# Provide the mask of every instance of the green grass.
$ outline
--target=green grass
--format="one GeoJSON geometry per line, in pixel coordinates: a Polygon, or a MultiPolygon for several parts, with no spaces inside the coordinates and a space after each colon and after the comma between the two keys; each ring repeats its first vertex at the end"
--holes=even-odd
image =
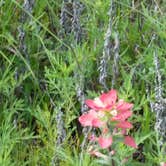
{"type": "MultiPolygon", "coordinates": [[[[0,166],[52,166],[53,159],[57,159],[57,164],[61,166],[82,166],[105,165],[103,161],[91,157],[87,154],[82,152],[80,146],[83,139],[81,132],[81,128],[78,123],[78,117],[81,113],[80,111],[81,107],[76,95],[76,85],[79,81],[74,75],[75,71],[83,75],[86,98],[92,98],[98,95],[104,88],[98,83],[99,72],[97,68],[103,49],[104,41],[104,37],[107,27],[109,18],[107,14],[109,7],[109,0],[81,0],[84,5],[84,10],[81,16],[81,23],[84,29],[85,34],[81,45],[76,45],[72,35],[68,36],[64,39],[59,36],[60,26],[59,21],[62,0],[36,0],[32,13],[27,13],[30,19],[23,26],[20,22],[20,17],[23,10],[22,4],[24,0],[1,0],[0,3],[0,166]],[[63,119],[65,124],[66,138],[62,145],[56,146],[57,132],[57,126],[56,117],[60,109],[64,114],[63,119]],[[20,45],[18,27],[22,26],[26,33],[25,42],[30,61],[29,63],[19,48],[20,45]]],[[[160,11],[155,12],[153,7],[148,8],[148,2],[145,0],[138,2],[136,9],[132,9],[130,0],[116,1],[118,6],[118,10],[114,24],[119,32],[120,44],[119,76],[115,87],[119,92],[121,98],[134,103],[133,116],[131,120],[135,126],[131,133],[135,138],[137,143],[143,145],[141,154],[145,160],[143,164],[137,159],[130,158],[126,165],[131,166],[143,165],[150,166],[154,166],[165,160],[163,151],[159,148],[158,135],[154,130],[155,120],[155,114],[151,112],[150,105],[150,100],[154,101],[155,69],[153,62],[153,54],[156,49],[160,62],[160,69],[164,79],[165,78],[166,68],[166,33],[165,29],[166,25],[166,5],[159,2],[160,11]],[[149,99],[146,93],[146,85],[151,86],[149,99]],[[155,41],[151,41],[153,33],[157,36],[155,41]],[[136,44],[139,48],[136,50],[136,44]]],[[[122,160],[126,157],[133,154],[134,150],[122,145],[118,145],[116,161],[120,165],[122,160]]],[[[107,84],[111,90],[112,70],[112,61],[110,61],[108,68],[108,75],[107,84]]],[[[166,86],[166,82],[162,81],[163,90],[166,86]]],[[[166,92],[164,89],[163,96],[166,92]]]]}

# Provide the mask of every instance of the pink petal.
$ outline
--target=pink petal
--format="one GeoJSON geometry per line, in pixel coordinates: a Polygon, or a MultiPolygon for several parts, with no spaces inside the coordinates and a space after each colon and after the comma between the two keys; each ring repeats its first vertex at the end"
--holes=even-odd
{"type": "Polygon", "coordinates": [[[91,117],[90,118],[88,114],[84,114],[82,115],[79,117],[79,121],[81,124],[81,125],[85,127],[86,126],[92,126],[91,120],[92,122],[91,117]]]}
{"type": "Polygon", "coordinates": [[[89,99],[85,101],[86,105],[91,108],[97,110],[98,109],[98,105],[94,102],[94,100],[89,99]]]}
{"type": "Polygon", "coordinates": [[[105,124],[104,123],[104,122],[101,121],[98,117],[98,113],[94,110],[90,110],[88,113],[84,114],[79,117],[79,121],[81,124],[81,125],[85,127],[85,126],[100,127],[105,124]]]}
{"type": "Polygon", "coordinates": [[[88,113],[84,114],[79,117],[79,121],[81,124],[81,125],[85,127],[86,126],[92,126],[92,124],[93,126],[92,121],[97,118],[97,114],[94,110],[90,110],[88,113]]]}
{"type": "Polygon", "coordinates": [[[112,117],[111,120],[124,121],[132,115],[132,112],[128,110],[124,111],[120,111],[117,116],[112,117]]]}
{"type": "Polygon", "coordinates": [[[92,120],[92,126],[95,127],[102,127],[100,126],[104,125],[104,121],[103,123],[100,119],[96,118],[92,120]]]}
{"type": "Polygon", "coordinates": [[[98,140],[98,142],[101,148],[105,149],[109,147],[110,145],[111,147],[112,141],[112,137],[108,138],[99,137],[98,140]]]}
{"type": "Polygon", "coordinates": [[[127,121],[123,121],[119,122],[116,126],[116,127],[124,129],[128,129],[127,128],[129,129],[133,127],[131,123],[127,121]]]}
{"type": "Polygon", "coordinates": [[[125,102],[122,100],[120,100],[117,105],[116,108],[117,110],[122,111],[130,110],[133,106],[133,105],[134,104],[125,102]]]}
{"type": "Polygon", "coordinates": [[[126,136],[125,137],[124,142],[125,144],[134,148],[137,148],[137,146],[134,139],[132,138],[134,137],[126,136]]]}
{"type": "Polygon", "coordinates": [[[103,110],[108,109],[106,107],[108,106],[103,104],[105,103],[101,103],[103,102],[98,98],[97,98],[93,100],[89,99],[85,101],[86,105],[92,109],[97,110],[103,110]],[[98,102],[98,100],[99,100],[99,101],[98,102]]]}
{"type": "Polygon", "coordinates": [[[111,90],[107,93],[103,93],[100,97],[100,100],[107,106],[113,106],[116,102],[117,98],[117,94],[116,90],[111,90]]]}

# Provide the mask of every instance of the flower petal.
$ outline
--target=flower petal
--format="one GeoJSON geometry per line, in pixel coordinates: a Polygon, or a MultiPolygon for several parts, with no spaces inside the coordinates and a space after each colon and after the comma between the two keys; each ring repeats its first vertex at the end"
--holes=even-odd
{"type": "Polygon", "coordinates": [[[133,107],[133,104],[131,103],[123,102],[125,101],[121,100],[117,103],[116,109],[120,111],[124,111],[129,110],[133,107]]]}
{"type": "Polygon", "coordinates": [[[86,126],[92,126],[91,120],[91,116],[90,118],[88,114],[84,114],[79,117],[79,121],[81,124],[81,125],[85,127],[86,126]]]}
{"type": "Polygon", "coordinates": [[[133,127],[131,123],[127,121],[123,121],[119,122],[116,126],[117,128],[128,129],[132,128],[133,127]]]}
{"type": "Polygon", "coordinates": [[[100,126],[104,125],[104,121],[103,123],[100,119],[96,118],[92,120],[92,126],[95,127],[102,127],[100,126]]]}
{"type": "Polygon", "coordinates": [[[84,114],[79,117],[79,121],[81,124],[81,125],[85,127],[86,126],[93,126],[92,121],[97,118],[97,114],[94,110],[90,110],[89,112],[84,114]]]}
{"type": "Polygon", "coordinates": [[[81,124],[81,125],[85,127],[85,126],[100,127],[105,124],[103,123],[105,122],[102,122],[99,118],[98,112],[97,112],[94,110],[90,110],[89,112],[84,114],[79,117],[79,121],[81,124]]]}
{"type": "Polygon", "coordinates": [[[97,110],[104,110],[106,108],[106,104],[105,106],[103,102],[102,104],[102,102],[99,98],[95,98],[94,100],[89,99],[85,101],[86,105],[92,109],[97,110]]]}
{"type": "Polygon", "coordinates": [[[124,142],[125,144],[134,148],[137,148],[137,146],[134,139],[132,138],[134,137],[126,136],[125,135],[124,142]]]}
{"type": "Polygon", "coordinates": [[[117,98],[117,94],[116,90],[112,90],[114,89],[110,90],[108,93],[104,93],[100,96],[100,100],[108,107],[109,106],[113,106],[116,102],[117,98]]]}
{"type": "Polygon", "coordinates": [[[115,121],[113,120],[120,121],[124,121],[129,118],[132,114],[132,112],[128,110],[124,110],[126,111],[120,111],[117,116],[112,117],[111,120],[112,120],[115,121]]]}
{"type": "Polygon", "coordinates": [[[89,99],[85,101],[86,105],[91,108],[96,110],[98,107],[98,106],[94,101],[94,100],[89,99]]]}
{"type": "Polygon", "coordinates": [[[105,149],[109,147],[110,145],[111,147],[112,141],[112,137],[106,138],[104,138],[100,136],[98,139],[98,142],[101,148],[105,149]]]}

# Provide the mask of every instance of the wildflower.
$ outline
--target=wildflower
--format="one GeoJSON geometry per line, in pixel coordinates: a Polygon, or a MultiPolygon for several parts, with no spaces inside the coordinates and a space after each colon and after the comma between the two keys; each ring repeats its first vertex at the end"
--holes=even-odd
{"type": "MultiPolygon", "coordinates": [[[[90,143],[96,142],[98,143],[101,149],[106,149],[110,147],[112,145],[114,136],[116,139],[116,135],[120,135],[124,138],[124,142],[123,143],[131,147],[136,148],[137,148],[137,146],[133,138],[127,135],[127,129],[130,129],[134,126],[128,121],[129,116],[130,118],[132,114],[131,107],[132,109],[133,105],[132,103],[128,103],[121,99],[119,101],[118,99],[116,90],[111,90],[107,93],[102,93],[99,97],[94,99],[95,100],[88,99],[90,100],[86,100],[86,104],[92,109],[85,114],[84,114],[79,117],[79,121],[83,127],[88,126],[95,127],[99,128],[99,130],[101,134],[97,137],[95,135],[91,135],[88,139],[92,142],[90,143]]],[[[92,155],[104,158],[101,153],[97,150],[92,150],[90,151],[92,155]]],[[[115,139],[115,142],[119,141],[115,139]]]]}

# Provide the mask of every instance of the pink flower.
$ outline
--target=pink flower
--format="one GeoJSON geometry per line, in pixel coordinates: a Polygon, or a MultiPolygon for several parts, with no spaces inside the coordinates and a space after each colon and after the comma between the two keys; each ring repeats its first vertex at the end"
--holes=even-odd
{"type": "Polygon", "coordinates": [[[132,114],[133,113],[129,110],[133,107],[133,105],[132,103],[128,103],[122,100],[119,100],[116,104],[117,98],[117,94],[116,90],[111,89],[108,93],[103,93],[100,97],[96,98],[93,100],[89,99],[84,102],[91,108],[97,111],[109,111],[112,116],[112,120],[116,120],[123,121],[130,117],[132,114]]]}
{"type": "MultiPolygon", "coordinates": [[[[116,90],[111,89],[108,93],[104,93],[100,96],[99,97],[94,99],[95,100],[88,99],[90,100],[86,100],[86,104],[92,109],[90,111],[84,114],[79,117],[79,122],[80,122],[82,126],[87,127],[85,126],[98,127],[101,133],[102,134],[98,137],[94,136],[96,135],[91,135],[89,139],[90,139],[91,142],[98,142],[100,148],[105,149],[109,148],[112,145],[113,141],[112,136],[115,135],[122,135],[124,138],[124,144],[125,144],[134,148],[138,148],[133,138],[129,136],[125,136],[127,133],[127,129],[129,129],[133,127],[131,123],[127,119],[132,116],[132,112],[131,109],[134,105],[132,103],[128,103],[123,100],[121,100],[117,101],[117,94],[116,90]],[[111,127],[111,129],[108,128],[111,127]]],[[[96,156],[101,157],[101,154],[97,151],[91,151],[91,154],[96,156]]]]}
{"type": "Polygon", "coordinates": [[[112,137],[106,138],[104,138],[100,136],[98,139],[98,142],[101,148],[105,149],[112,145],[112,141],[113,143],[112,137]]]}
{"type": "Polygon", "coordinates": [[[134,148],[137,148],[137,146],[133,138],[129,136],[125,136],[124,141],[125,144],[134,148]]]}
{"type": "Polygon", "coordinates": [[[80,122],[82,126],[87,127],[85,126],[100,127],[105,124],[104,123],[104,122],[101,121],[98,116],[99,116],[97,112],[93,110],[90,110],[88,113],[84,114],[79,117],[79,122],[80,122]]]}
{"type": "Polygon", "coordinates": [[[99,98],[96,98],[93,100],[90,99],[85,101],[87,105],[91,108],[95,110],[107,110],[111,109],[116,102],[117,98],[117,94],[116,90],[111,90],[107,93],[103,93],[99,98]]]}
{"type": "Polygon", "coordinates": [[[117,125],[116,123],[116,127],[119,128],[125,129],[129,129],[133,127],[131,123],[127,121],[120,121],[117,125]]]}

